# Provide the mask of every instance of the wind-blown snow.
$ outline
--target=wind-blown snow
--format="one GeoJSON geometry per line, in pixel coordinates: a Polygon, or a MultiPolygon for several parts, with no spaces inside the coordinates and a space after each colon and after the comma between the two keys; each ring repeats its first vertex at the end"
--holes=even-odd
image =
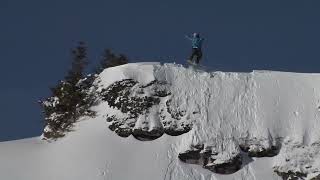
{"type": "MultiPolygon", "coordinates": [[[[206,72],[173,64],[145,63],[135,63],[107,69],[101,73],[96,83],[99,91],[117,81],[125,79],[133,79],[142,84],[147,84],[154,80],[164,81],[168,83],[171,91],[171,105],[186,113],[180,121],[192,121],[193,125],[191,131],[179,136],[172,136],[164,135],[154,141],[138,141],[131,136],[127,138],[122,138],[109,130],[105,117],[109,114],[117,114],[121,116],[120,112],[109,107],[107,102],[103,102],[92,108],[98,112],[97,117],[93,118],[82,117],[72,132],[68,133],[65,137],[53,142],[47,142],[36,138],[0,143],[0,178],[8,180],[89,180],[103,180],[107,179],[118,180],[134,179],[145,180],[176,180],[180,179],[189,180],[193,179],[208,180],[260,180],[281,179],[273,170],[300,172],[307,174],[307,180],[320,174],[320,161],[319,146],[320,134],[319,130],[320,124],[319,112],[320,100],[320,74],[310,74],[262,71],[254,71],[250,73],[206,72]],[[244,154],[242,168],[235,173],[228,175],[218,175],[197,165],[184,163],[178,159],[178,154],[199,144],[218,152],[215,163],[223,162],[238,153],[242,153],[239,147],[240,143],[248,139],[256,141],[249,147],[252,149],[267,148],[277,143],[281,143],[280,153],[274,157],[251,158],[244,154]]],[[[155,119],[160,117],[149,117],[152,126],[162,126],[155,119]]],[[[142,126],[138,122],[146,119],[139,119],[135,126],[142,126]]]]}

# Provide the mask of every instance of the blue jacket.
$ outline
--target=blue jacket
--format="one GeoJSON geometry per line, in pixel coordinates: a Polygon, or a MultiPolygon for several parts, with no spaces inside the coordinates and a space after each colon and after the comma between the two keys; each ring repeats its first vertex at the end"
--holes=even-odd
{"type": "Polygon", "coordinates": [[[204,38],[198,37],[192,37],[186,36],[187,39],[191,40],[192,44],[192,48],[201,49],[203,40],[204,40],[204,38]]]}

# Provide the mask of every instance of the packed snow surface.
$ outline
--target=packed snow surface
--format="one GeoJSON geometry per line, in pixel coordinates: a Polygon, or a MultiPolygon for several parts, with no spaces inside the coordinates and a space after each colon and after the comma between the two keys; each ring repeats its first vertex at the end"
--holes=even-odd
{"type": "MultiPolygon", "coordinates": [[[[68,133],[64,138],[50,142],[35,138],[0,143],[0,179],[11,180],[125,180],[133,179],[146,180],[239,180],[273,180],[282,179],[273,171],[276,169],[283,172],[299,172],[306,174],[303,178],[310,179],[319,175],[320,171],[320,120],[319,116],[320,96],[320,74],[311,74],[265,71],[254,71],[250,73],[208,72],[199,69],[173,64],[145,63],[135,63],[107,69],[101,73],[96,83],[99,91],[118,81],[125,79],[132,79],[142,84],[147,84],[155,80],[167,82],[170,88],[172,104],[183,113],[182,121],[190,121],[193,125],[190,131],[179,136],[171,136],[164,134],[160,138],[150,141],[140,141],[131,136],[124,138],[120,137],[109,129],[105,116],[120,113],[109,107],[107,102],[102,102],[93,108],[97,113],[97,117],[93,118],[83,117],[76,124],[73,131],[68,133]],[[279,154],[273,157],[265,157],[257,158],[244,155],[241,169],[235,173],[224,175],[214,173],[196,164],[190,164],[182,162],[178,159],[178,154],[201,144],[218,152],[214,163],[224,162],[236,153],[244,153],[238,148],[242,141],[254,141],[249,148],[254,151],[280,143],[281,147],[279,154]]],[[[162,125],[154,121],[150,126],[157,126],[162,125]]]]}

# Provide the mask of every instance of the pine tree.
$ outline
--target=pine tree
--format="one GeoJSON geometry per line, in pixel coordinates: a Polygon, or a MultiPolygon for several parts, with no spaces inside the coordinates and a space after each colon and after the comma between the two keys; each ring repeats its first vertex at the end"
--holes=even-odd
{"type": "Polygon", "coordinates": [[[124,55],[123,54],[117,55],[110,50],[111,49],[106,49],[103,54],[102,58],[100,62],[100,66],[97,68],[96,72],[99,73],[105,69],[111,67],[119,66],[120,65],[127,64],[129,62],[128,58],[124,55]]]}
{"type": "MultiPolygon", "coordinates": [[[[85,75],[84,71],[88,64],[87,48],[84,42],[79,42],[76,48],[71,51],[72,57],[71,67],[64,79],[58,83],[55,87],[51,88],[52,96],[43,101],[40,101],[44,111],[45,119],[45,124],[46,126],[43,133],[45,138],[52,139],[58,138],[64,136],[65,132],[70,130],[79,117],[86,115],[87,116],[94,116],[95,112],[91,111],[90,108],[97,100],[97,94],[94,93],[96,88],[93,84],[94,81],[98,75],[97,74],[91,75],[85,75]]],[[[118,55],[114,54],[111,50],[105,50],[99,68],[95,71],[99,73],[106,68],[112,67],[128,63],[128,58],[122,54],[118,55]]]]}
{"type": "Polygon", "coordinates": [[[72,84],[75,85],[79,80],[83,78],[83,75],[85,67],[88,65],[87,48],[84,42],[79,42],[78,46],[74,49],[72,51],[72,66],[67,75],[65,78],[67,82],[72,84]]]}
{"type": "Polygon", "coordinates": [[[72,50],[72,64],[71,68],[68,72],[64,80],[59,82],[57,86],[53,88],[51,88],[52,96],[41,102],[41,104],[44,109],[45,118],[46,122],[46,127],[44,131],[44,136],[47,138],[56,138],[64,136],[64,132],[70,130],[73,124],[80,116],[85,115],[93,115],[94,113],[89,110],[89,109],[94,102],[94,97],[90,92],[90,88],[94,80],[94,76],[90,76],[84,77],[84,71],[87,65],[88,65],[87,48],[83,42],[79,42],[78,46],[72,50]]]}

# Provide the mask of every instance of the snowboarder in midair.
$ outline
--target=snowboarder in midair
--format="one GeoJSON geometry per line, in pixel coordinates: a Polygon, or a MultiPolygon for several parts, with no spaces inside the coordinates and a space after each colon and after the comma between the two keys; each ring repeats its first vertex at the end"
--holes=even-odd
{"type": "Polygon", "coordinates": [[[198,33],[193,33],[192,37],[186,36],[186,38],[190,40],[192,43],[192,52],[191,57],[190,55],[188,62],[189,60],[192,64],[194,62],[193,60],[196,56],[196,60],[195,63],[198,64],[199,64],[199,62],[202,56],[202,51],[201,49],[202,43],[204,39],[205,38],[200,37],[200,34],[198,33]]]}

